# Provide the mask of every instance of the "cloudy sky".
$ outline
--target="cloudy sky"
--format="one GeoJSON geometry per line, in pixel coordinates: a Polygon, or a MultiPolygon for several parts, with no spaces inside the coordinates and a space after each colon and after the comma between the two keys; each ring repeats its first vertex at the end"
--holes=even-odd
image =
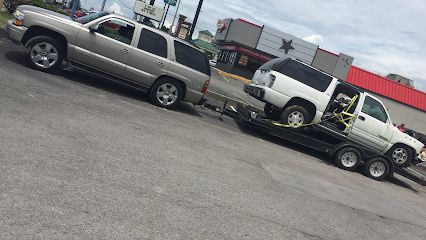
{"type": "MultiPolygon", "coordinates": [[[[262,0],[204,0],[204,3],[197,28],[202,30],[207,29],[214,34],[217,20],[225,18],[241,18],[260,25],[266,25],[318,44],[322,48],[337,53],[344,53],[355,57],[354,65],[361,67],[382,75],[390,73],[396,73],[414,80],[416,88],[426,91],[426,74],[422,74],[426,67],[426,0],[420,0],[312,0],[262,0]]],[[[132,7],[135,0],[107,0],[105,9],[133,17],[132,7]]],[[[193,19],[198,2],[198,0],[182,0],[181,6],[178,13],[188,16],[189,21],[193,19]]],[[[101,8],[102,0],[81,0],[84,8],[94,7],[96,10],[101,8]]],[[[171,24],[177,7],[171,7],[166,22],[167,26],[171,24]]],[[[164,7],[164,0],[156,0],[156,6],[164,7]]]]}

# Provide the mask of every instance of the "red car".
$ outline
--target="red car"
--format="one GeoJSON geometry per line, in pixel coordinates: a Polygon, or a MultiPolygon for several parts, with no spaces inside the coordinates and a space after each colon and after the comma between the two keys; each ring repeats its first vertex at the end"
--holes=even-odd
{"type": "MultiPolygon", "coordinates": [[[[77,18],[82,17],[87,15],[87,13],[83,11],[77,10],[76,10],[74,14],[74,18],[77,18]]],[[[70,15],[70,13],[71,9],[67,9],[64,11],[68,14],[66,15],[70,15]]]]}

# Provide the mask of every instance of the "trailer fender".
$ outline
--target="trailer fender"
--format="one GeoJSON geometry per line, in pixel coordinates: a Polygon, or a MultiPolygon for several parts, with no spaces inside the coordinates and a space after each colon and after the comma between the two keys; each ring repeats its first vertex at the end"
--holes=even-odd
{"type": "Polygon", "coordinates": [[[343,142],[338,144],[337,144],[332,147],[329,152],[330,156],[333,157],[342,149],[347,147],[351,147],[357,149],[361,154],[361,159],[364,161],[366,155],[363,149],[362,149],[354,144],[353,144],[349,142],[343,142]]]}

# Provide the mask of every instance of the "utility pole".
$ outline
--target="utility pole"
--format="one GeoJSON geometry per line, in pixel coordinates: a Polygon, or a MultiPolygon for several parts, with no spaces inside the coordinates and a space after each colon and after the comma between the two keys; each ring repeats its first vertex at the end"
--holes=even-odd
{"type": "MultiPolygon", "coordinates": [[[[153,26],[152,22],[150,21],[151,19],[147,17],[144,17],[143,22],[143,23],[148,25],[153,26]]],[[[155,0],[150,0],[149,6],[150,5],[154,6],[155,2],[155,0]]]]}
{"type": "Polygon", "coordinates": [[[165,10],[166,8],[166,4],[164,8],[165,12],[163,15],[163,17],[160,23],[158,28],[160,29],[164,26],[166,18],[167,18],[167,15],[169,10],[170,4],[167,4],[167,10],[165,10]]]}
{"type": "Polygon", "coordinates": [[[72,8],[70,12],[70,16],[73,20],[74,19],[74,15],[77,8],[78,4],[80,0],[74,0],[73,3],[72,8]]]}
{"type": "Polygon", "coordinates": [[[106,2],[106,0],[103,0],[102,7],[101,6],[101,11],[104,11],[105,6],[106,2]]]}
{"type": "Polygon", "coordinates": [[[199,0],[199,3],[197,9],[192,26],[190,32],[189,36],[188,34],[187,40],[191,40],[197,23],[199,15],[201,11],[202,3],[203,5],[203,0],[199,0]]]}
{"type": "Polygon", "coordinates": [[[178,14],[179,9],[181,1],[182,0],[178,0],[178,4],[177,7],[173,20],[172,24],[170,28],[169,33],[172,34],[174,25],[176,20],[176,18],[178,14]]]}

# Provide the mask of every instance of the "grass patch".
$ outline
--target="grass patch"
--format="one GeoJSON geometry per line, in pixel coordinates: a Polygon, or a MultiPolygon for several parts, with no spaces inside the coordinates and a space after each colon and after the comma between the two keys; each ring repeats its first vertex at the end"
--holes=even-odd
{"type": "Polygon", "coordinates": [[[6,25],[7,21],[13,18],[11,14],[0,11],[0,27],[2,28],[6,25]]]}

